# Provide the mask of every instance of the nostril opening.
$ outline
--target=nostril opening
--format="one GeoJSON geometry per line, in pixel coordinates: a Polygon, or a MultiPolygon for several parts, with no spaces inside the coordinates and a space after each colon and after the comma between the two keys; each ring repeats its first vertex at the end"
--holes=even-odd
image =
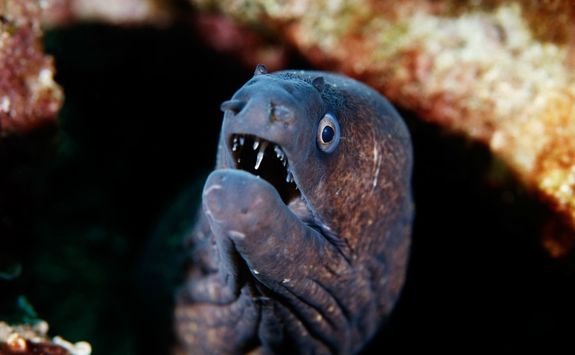
{"type": "Polygon", "coordinates": [[[244,108],[246,103],[244,101],[238,100],[229,100],[224,102],[223,102],[220,107],[221,111],[225,112],[228,111],[233,112],[231,113],[237,114],[244,108]]]}
{"type": "Polygon", "coordinates": [[[293,118],[294,115],[292,111],[286,107],[281,105],[274,105],[272,104],[270,115],[271,122],[272,121],[277,121],[286,122],[284,123],[290,122],[293,118]]]}

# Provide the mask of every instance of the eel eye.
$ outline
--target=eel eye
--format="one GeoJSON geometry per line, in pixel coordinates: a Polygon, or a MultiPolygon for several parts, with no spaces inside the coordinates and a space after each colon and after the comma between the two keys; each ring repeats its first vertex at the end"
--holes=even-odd
{"type": "Polygon", "coordinates": [[[319,148],[323,151],[327,153],[333,152],[338,144],[340,136],[340,128],[338,123],[335,117],[328,113],[320,120],[317,133],[317,141],[319,148]]]}

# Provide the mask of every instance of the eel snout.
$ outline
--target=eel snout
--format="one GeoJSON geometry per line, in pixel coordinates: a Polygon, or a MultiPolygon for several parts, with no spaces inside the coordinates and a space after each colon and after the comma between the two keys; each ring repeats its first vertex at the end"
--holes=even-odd
{"type": "Polygon", "coordinates": [[[248,233],[252,229],[260,228],[278,208],[286,208],[278,192],[271,184],[255,175],[245,171],[236,169],[220,169],[211,173],[204,187],[203,200],[204,211],[219,227],[232,231],[237,230],[236,235],[248,233]]]}

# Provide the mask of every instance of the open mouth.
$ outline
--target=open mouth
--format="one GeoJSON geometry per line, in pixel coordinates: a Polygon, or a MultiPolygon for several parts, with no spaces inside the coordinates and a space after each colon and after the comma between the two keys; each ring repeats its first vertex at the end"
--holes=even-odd
{"type": "Polygon", "coordinates": [[[255,136],[250,135],[232,134],[230,144],[236,169],[241,169],[264,179],[275,187],[283,202],[287,205],[294,200],[302,196],[295,182],[290,167],[289,162],[282,148],[276,144],[255,136]]]}

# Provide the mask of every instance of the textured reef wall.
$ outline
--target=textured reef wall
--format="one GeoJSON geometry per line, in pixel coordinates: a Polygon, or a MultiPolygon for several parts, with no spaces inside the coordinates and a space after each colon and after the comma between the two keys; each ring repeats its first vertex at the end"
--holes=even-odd
{"type": "Polygon", "coordinates": [[[45,0],[42,2],[44,7],[43,16],[43,23],[51,26],[62,25],[80,21],[101,21],[116,24],[129,24],[134,25],[148,23],[162,23],[169,19],[172,7],[169,0],[100,0],[96,1],[92,0],[45,0]]]}
{"type": "Polygon", "coordinates": [[[55,337],[51,340],[47,337],[48,325],[46,322],[39,322],[33,325],[12,326],[0,321],[0,354],[5,355],[30,355],[34,354],[41,355],[91,355],[91,346],[85,342],[79,342],[73,344],[59,337],[55,337]]]}
{"type": "Polygon", "coordinates": [[[1,0],[0,6],[0,137],[16,132],[27,132],[36,127],[48,124],[52,124],[63,102],[62,89],[53,81],[54,69],[52,58],[43,53],[40,24],[41,7],[38,1],[19,1],[1,0]]]}

